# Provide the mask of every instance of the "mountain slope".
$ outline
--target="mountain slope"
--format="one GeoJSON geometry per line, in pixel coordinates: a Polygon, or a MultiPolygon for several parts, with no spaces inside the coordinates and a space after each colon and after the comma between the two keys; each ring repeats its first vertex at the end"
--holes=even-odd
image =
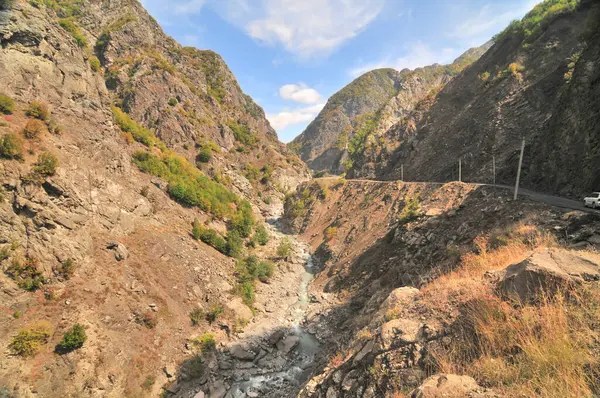
{"type": "Polygon", "coordinates": [[[486,45],[480,48],[471,49],[460,57],[452,65],[433,65],[411,71],[407,69],[400,72],[390,69],[381,69],[368,72],[361,76],[332,96],[323,110],[301,135],[296,138],[290,145],[313,170],[325,170],[334,173],[343,172],[366,149],[377,151],[376,146],[387,147],[391,140],[381,135],[397,123],[410,124],[404,116],[411,111],[422,106],[425,101],[451,80],[457,74],[481,55],[490,45],[486,45]]]}
{"type": "Polygon", "coordinates": [[[365,156],[356,164],[350,175],[392,179],[399,178],[402,164],[406,180],[433,181],[446,181],[458,178],[458,159],[462,158],[462,172],[464,181],[492,182],[493,156],[496,160],[497,182],[513,184],[516,174],[521,138],[527,139],[522,180],[525,185],[538,190],[576,196],[597,189],[599,183],[600,153],[598,124],[600,85],[598,75],[600,70],[599,5],[593,1],[547,2],[538,6],[519,23],[515,23],[498,37],[495,45],[466,71],[447,85],[435,98],[430,110],[413,116],[417,123],[414,131],[398,139],[399,148],[375,159],[365,156]]]}
{"type": "MultiPolygon", "coordinates": [[[[251,319],[252,280],[245,283],[247,297],[240,297],[237,257],[252,253],[262,258],[272,256],[279,238],[272,236],[268,246],[260,246],[255,235],[267,217],[278,216],[285,193],[309,177],[304,165],[280,143],[261,110],[242,90],[222,59],[216,53],[182,47],[166,35],[137,1],[0,1],[0,187],[0,267],[0,344],[4,351],[0,373],[0,395],[30,396],[157,396],[174,376],[169,372],[185,359],[193,365],[201,363],[190,341],[211,332],[217,341],[229,339],[228,332],[251,319]],[[59,344],[66,333],[79,324],[88,336],[82,347],[59,344]]],[[[203,369],[187,367],[187,378],[203,369]]]]}

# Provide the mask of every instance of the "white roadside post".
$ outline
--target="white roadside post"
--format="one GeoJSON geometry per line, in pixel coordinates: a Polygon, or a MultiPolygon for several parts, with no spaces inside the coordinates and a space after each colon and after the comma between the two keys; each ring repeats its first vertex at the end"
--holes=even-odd
{"type": "Polygon", "coordinates": [[[520,181],[521,171],[523,160],[525,145],[525,139],[523,139],[522,142],[520,156],[518,168],[517,176],[514,193],[514,200],[517,200],[520,181]]]}
{"type": "Polygon", "coordinates": [[[457,181],[462,182],[462,158],[459,158],[459,180],[457,181]]]}

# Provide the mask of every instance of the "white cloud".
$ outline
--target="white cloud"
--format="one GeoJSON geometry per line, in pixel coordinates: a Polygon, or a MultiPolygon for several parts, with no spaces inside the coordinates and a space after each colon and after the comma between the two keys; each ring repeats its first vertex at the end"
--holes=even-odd
{"type": "Polygon", "coordinates": [[[357,77],[373,69],[386,68],[392,68],[400,71],[406,68],[411,69],[431,65],[437,63],[442,64],[446,64],[450,63],[459,55],[455,49],[451,48],[445,48],[439,51],[435,51],[421,42],[417,42],[407,48],[405,55],[398,57],[386,57],[377,61],[360,65],[349,70],[348,73],[351,77],[357,77]]]}
{"type": "Polygon", "coordinates": [[[262,5],[255,17],[245,20],[244,27],[249,36],[268,45],[282,45],[287,51],[305,59],[315,56],[326,56],[345,42],[355,37],[372,22],[376,19],[383,7],[385,0],[261,0],[262,5]]]}
{"type": "Polygon", "coordinates": [[[205,4],[206,0],[189,0],[185,1],[168,2],[172,4],[173,10],[175,14],[195,14],[199,13],[205,4]]]}
{"type": "Polygon", "coordinates": [[[323,103],[292,110],[285,110],[276,114],[267,114],[267,118],[276,131],[280,131],[285,129],[290,126],[308,122],[313,120],[324,107],[326,105],[323,103]]]}
{"type": "Polygon", "coordinates": [[[321,96],[317,90],[310,88],[304,84],[288,84],[283,86],[279,90],[279,94],[282,99],[301,103],[306,104],[316,104],[321,100],[321,96]]]}

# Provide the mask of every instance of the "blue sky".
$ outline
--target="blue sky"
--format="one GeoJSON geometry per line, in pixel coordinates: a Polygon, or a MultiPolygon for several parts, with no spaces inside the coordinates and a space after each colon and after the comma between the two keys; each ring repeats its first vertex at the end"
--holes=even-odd
{"type": "Polygon", "coordinates": [[[506,26],[512,20],[523,16],[540,0],[235,0],[142,0],[142,4],[159,22],[167,33],[183,44],[216,51],[224,58],[245,92],[264,108],[268,118],[282,141],[288,142],[303,131],[323,107],[329,97],[364,72],[381,67],[391,67],[396,69],[413,68],[437,63],[449,63],[470,47],[481,45],[506,26]]]}

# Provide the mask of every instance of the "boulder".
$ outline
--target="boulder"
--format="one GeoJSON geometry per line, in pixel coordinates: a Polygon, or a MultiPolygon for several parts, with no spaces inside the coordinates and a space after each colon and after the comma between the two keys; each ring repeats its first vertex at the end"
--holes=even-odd
{"type": "Polygon", "coordinates": [[[129,256],[128,250],[127,250],[126,246],[118,242],[111,242],[107,245],[107,249],[113,250],[114,252],[115,258],[117,261],[121,261],[126,260],[129,256]]]}
{"type": "Polygon", "coordinates": [[[394,290],[389,294],[382,307],[386,309],[395,308],[399,306],[405,306],[414,301],[416,297],[420,294],[419,290],[413,287],[401,287],[394,290]]]}
{"type": "Polygon", "coordinates": [[[242,360],[246,360],[250,361],[254,359],[256,356],[256,354],[250,350],[243,347],[242,345],[238,344],[234,345],[229,348],[229,352],[232,357],[242,360]]]}
{"type": "Polygon", "coordinates": [[[386,323],[381,326],[380,335],[383,349],[388,350],[409,344],[416,343],[420,336],[420,332],[422,327],[422,323],[409,319],[396,319],[386,323]]]}
{"type": "Polygon", "coordinates": [[[301,339],[297,336],[287,336],[279,341],[277,344],[277,349],[282,352],[282,353],[287,354],[293,350],[299,342],[300,340],[301,339]]]}
{"type": "Polygon", "coordinates": [[[592,254],[585,254],[578,252],[570,252],[566,250],[550,250],[535,253],[527,259],[519,263],[510,266],[500,272],[500,280],[498,284],[499,291],[504,295],[517,298],[524,302],[538,299],[540,292],[553,293],[558,289],[589,281],[600,280],[600,256],[592,254]]]}
{"type": "Polygon", "coordinates": [[[422,385],[411,393],[411,398],[443,398],[454,397],[456,398],[470,396],[475,392],[483,390],[472,377],[449,374],[444,375],[434,375],[425,380],[422,385]]]}
{"type": "Polygon", "coordinates": [[[194,395],[194,398],[205,398],[205,393],[202,391],[200,391],[194,395]]]}

